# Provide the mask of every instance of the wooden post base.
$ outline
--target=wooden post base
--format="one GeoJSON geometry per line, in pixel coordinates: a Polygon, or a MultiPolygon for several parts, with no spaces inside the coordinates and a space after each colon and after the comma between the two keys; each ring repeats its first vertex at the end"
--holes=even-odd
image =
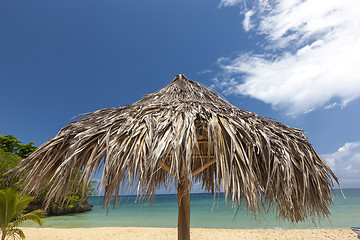
{"type": "Polygon", "coordinates": [[[187,178],[183,177],[178,181],[178,187],[177,191],[178,197],[178,240],[190,240],[190,197],[189,182],[187,178]]]}

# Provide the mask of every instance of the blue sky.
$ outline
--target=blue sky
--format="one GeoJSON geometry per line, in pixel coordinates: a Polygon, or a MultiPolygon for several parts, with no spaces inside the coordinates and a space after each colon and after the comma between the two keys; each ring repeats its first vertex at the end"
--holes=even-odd
{"type": "Polygon", "coordinates": [[[24,1],[11,1],[5,0],[0,2],[0,85],[1,89],[0,134],[13,134],[25,143],[32,141],[38,146],[52,137],[78,114],[105,108],[119,107],[133,102],[169,84],[176,74],[183,73],[189,78],[215,90],[238,108],[255,112],[262,116],[271,117],[289,126],[304,129],[310,142],[340,178],[343,187],[360,187],[360,72],[360,26],[357,19],[360,14],[360,3],[356,0],[332,1],[291,0],[280,3],[269,1],[210,0],[100,1],[89,0],[65,1],[42,0],[24,1]]]}

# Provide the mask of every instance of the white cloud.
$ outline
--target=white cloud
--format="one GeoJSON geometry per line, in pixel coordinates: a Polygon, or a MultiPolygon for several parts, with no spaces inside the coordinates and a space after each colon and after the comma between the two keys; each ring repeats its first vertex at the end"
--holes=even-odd
{"type": "Polygon", "coordinates": [[[235,6],[241,3],[243,3],[243,0],[221,0],[220,6],[226,6],[224,7],[231,6],[235,6]]]}
{"type": "Polygon", "coordinates": [[[333,103],[332,103],[324,107],[324,109],[329,109],[333,108],[338,104],[335,102],[333,103]]]}
{"type": "Polygon", "coordinates": [[[214,71],[210,69],[205,69],[205,70],[197,72],[196,74],[200,74],[198,75],[204,74],[211,73],[214,71]]]}
{"type": "Polygon", "coordinates": [[[341,188],[360,188],[360,142],[349,142],[344,144],[344,146],[340,147],[336,152],[327,154],[323,154],[322,157],[328,165],[334,172],[341,182],[341,188]]]}
{"type": "Polygon", "coordinates": [[[243,22],[243,26],[245,30],[245,31],[249,31],[252,27],[253,29],[253,24],[251,22],[251,17],[254,13],[254,11],[250,10],[246,12],[245,15],[243,22]]]}
{"type": "MultiPolygon", "coordinates": [[[[217,63],[223,70],[219,82],[225,83],[230,79],[237,79],[236,87],[231,86],[231,92],[250,96],[270,104],[274,107],[286,109],[289,113],[309,112],[320,107],[330,108],[336,106],[343,107],[360,96],[360,62],[357,58],[360,54],[360,0],[319,0],[315,1],[309,0],[296,0],[280,1],[274,4],[264,0],[255,3],[258,3],[250,11],[246,11],[243,26],[246,31],[251,30],[258,34],[265,36],[266,40],[262,55],[251,52],[241,54],[234,58],[219,58],[217,63]]],[[[221,6],[233,6],[245,1],[227,0],[221,0],[221,6]]]]}
{"type": "Polygon", "coordinates": [[[349,153],[351,150],[360,146],[360,142],[349,142],[351,143],[347,143],[343,146],[338,149],[338,153],[343,156],[349,154],[349,153]]]}

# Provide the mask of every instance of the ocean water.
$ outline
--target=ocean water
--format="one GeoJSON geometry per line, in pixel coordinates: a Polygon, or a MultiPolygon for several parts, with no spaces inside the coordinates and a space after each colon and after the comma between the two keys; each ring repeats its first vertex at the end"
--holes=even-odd
{"type": "MultiPolygon", "coordinates": [[[[303,222],[292,224],[286,221],[277,219],[273,211],[256,217],[252,216],[247,210],[245,206],[237,212],[234,218],[234,208],[231,207],[231,203],[225,206],[224,196],[220,196],[219,201],[214,200],[213,195],[204,193],[196,194],[191,194],[191,228],[219,228],[246,229],[267,228],[271,229],[278,228],[319,228],[348,229],[353,226],[360,226],[360,189],[344,189],[345,200],[339,190],[335,190],[334,205],[330,206],[331,212],[329,219],[323,218],[313,224],[310,220],[303,222]]],[[[156,227],[177,228],[177,196],[173,194],[171,195],[156,195],[154,204],[142,203],[135,203],[135,196],[124,196],[117,210],[110,209],[107,215],[107,210],[102,208],[103,197],[90,197],[89,200],[94,206],[92,211],[78,214],[63,216],[49,217],[44,220],[44,227],[53,228],[79,228],[108,227],[156,227]]],[[[36,227],[33,223],[26,222],[23,227],[36,227]]]]}

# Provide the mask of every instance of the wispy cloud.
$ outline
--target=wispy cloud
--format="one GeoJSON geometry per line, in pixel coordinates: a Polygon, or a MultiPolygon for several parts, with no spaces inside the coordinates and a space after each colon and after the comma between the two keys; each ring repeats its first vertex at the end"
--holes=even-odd
{"type": "Polygon", "coordinates": [[[243,29],[244,27],[245,31],[249,31],[252,27],[253,29],[253,24],[251,22],[251,17],[254,13],[254,11],[250,10],[245,13],[245,17],[243,21],[243,29]]]}
{"type": "Polygon", "coordinates": [[[205,70],[197,72],[196,74],[200,74],[198,75],[204,74],[211,73],[214,71],[210,69],[205,69],[205,70]]]}
{"type": "Polygon", "coordinates": [[[226,6],[224,7],[231,6],[235,6],[239,4],[243,3],[243,0],[221,0],[220,6],[226,6]]]}
{"type": "MultiPolygon", "coordinates": [[[[250,96],[270,104],[274,107],[285,109],[290,113],[309,112],[317,108],[322,107],[329,109],[336,106],[343,107],[360,96],[360,62],[357,58],[360,54],[360,0],[319,0],[315,1],[307,0],[298,0],[280,1],[276,3],[264,0],[257,0],[250,10],[244,12],[243,28],[247,31],[252,31],[265,37],[263,51],[257,54],[253,52],[239,54],[233,58],[218,58],[218,65],[223,69],[218,81],[226,90],[226,83],[232,78],[231,92],[250,96]],[[234,79],[237,83],[234,89],[233,83],[234,79]]],[[[245,1],[227,0],[222,0],[220,6],[233,6],[241,4],[241,8],[246,7],[245,1]]]]}
{"type": "Polygon", "coordinates": [[[324,109],[329,109],[333,108],[338,104],[335,102],[333,103],[332,103],[324,107],[324,109]]]}
{"type": "Polygon", "coordinates": [[[360,142],[347,142],[334,153],[324,154],[322,156],[325,161],[329,166],[335,173],[340,180],[343,188],[349,187],[356,188],[360,188],[360,142]]]}

